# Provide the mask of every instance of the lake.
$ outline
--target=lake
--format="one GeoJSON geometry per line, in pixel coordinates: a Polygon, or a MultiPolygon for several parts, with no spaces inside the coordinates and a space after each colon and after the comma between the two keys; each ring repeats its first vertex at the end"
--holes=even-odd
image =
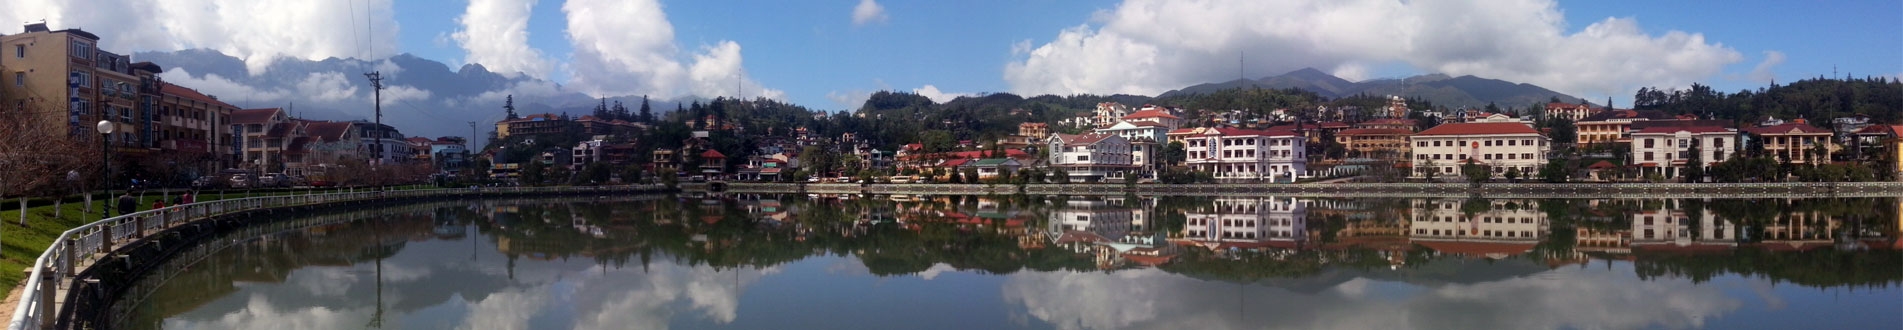
{"type": "Polygon", "coordinates": [[[1897,238],[1902,207],[1897,198],[1803,199],[1648,199],[1644,200],[1356,199],[1269,197],[1161,197],[769,195],[730,195],[606,199],[470,200],[396,209],[363,219],[228,239],[227,247],[168,261],[182,270],[149,292],[128,294],[133,309],[115,325],[135,329],[1125,329],[1470,329],[1893,328],[1903,323],[1903,245],[1897,238]]]}

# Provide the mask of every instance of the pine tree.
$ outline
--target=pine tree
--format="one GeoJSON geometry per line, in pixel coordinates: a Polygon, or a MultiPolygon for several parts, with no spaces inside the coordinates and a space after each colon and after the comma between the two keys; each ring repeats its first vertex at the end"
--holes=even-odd
{"type": "Polygon", "coordinates": [[[628,109],[618,100],[614,102],[611,115],[613,120],[625,120],[623,121],[633,120],[628,109]]]}
{"type": "Polygon", "coordinates": [[[638,116],[637,121],[645,123],[650,123],[654,121],[654,119],[648,99],[647,95],[643,95],[639,110],[638,111],[638,116]]]}
{"type": "Polygon", "coordinates": [[[606,101],[604,96],[604,98],[600,98],[600,104],[593,109],[593,116],[599,119],[606,119],[610,118],[609,111],[606,101]]]}
{"type": "Polygon", "coordinates": [[[515,107],[513,105],[513,99],[512,95],[508,95],[505,100],[505,104],[504,108],[506,112],[506,119],[511,120],[520,118],[515,111],[515,107]]]}

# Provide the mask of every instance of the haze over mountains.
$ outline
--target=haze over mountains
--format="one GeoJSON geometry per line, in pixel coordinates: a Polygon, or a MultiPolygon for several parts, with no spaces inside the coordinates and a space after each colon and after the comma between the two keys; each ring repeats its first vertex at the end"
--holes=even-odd
{"type": "MultiPolygon", "coordinates": [[[[284,58],[269,65],[261,72],[248,72],[242,59],[203,49],[168,52],[142,52],[134,55],[134,61],[149,61],[163,66],[167,81],[191,87],[243,108],[284,107],[299,117],[326,120],[373,120],[370,83],[362,74],[378,70],[384,78],[383,121],[413,136],[470,136],[470,122],[477,122],[476,130],[485,136],[505,114],[501,108],[505,96],[514,95],[518,114],[551,113],[583,116],[602,100],[563,88],[560,84],[518,75],[512,78],[472,63],[453,70],[441,62],[405,54],[378,61],[332,58],[319,61],[284,58]]],[[[1503,107],[1516,107],[1556,98],[1575,103],[1581,99],[1532,85],[1468,76],[1424,75],[1400,79],[1377,79],[1354,83],[1311,68],[1258,79],[1202,84],[1168,92],[1157,97],[1188,93],[1203,93],[1236,87],[1302,88],[1333,99],[1359,94],[1419,97],[1447,107],[1480,107],[1492,101],[1503,107]]],[[[656,115],[697,99],[671,100],[651,99],[656,115]]],[[[619,101],[631,109],[639,108],[641,95],[610,97],[608,103],[619,101]]]]}
{"type": "Polygon", "coordinates": [[[1253,88],[1276,89],[1297,88],[1314,92],[1324,97],[1338,98],[1362,94],[1378,96],[1393,95],[1425,99],[1437,105],[1453,108],[1482,107],[1491,102],[1501,107],[1519,107],[1536,103],[1545,103],[1555,96],[1568,103],[1578,103],[1582,99],[1534,85],[1472,76],[1449,77],[1443,74],[1420,75],[1401,79],[1375,79],[1354,83],[1309,67],[1280,75],[1251,80],[1238,79],[1225,82],[1201,84],[1163,93],[1158,98],[1183,94],[1197,94],[1235,88],[1253,88]]]}

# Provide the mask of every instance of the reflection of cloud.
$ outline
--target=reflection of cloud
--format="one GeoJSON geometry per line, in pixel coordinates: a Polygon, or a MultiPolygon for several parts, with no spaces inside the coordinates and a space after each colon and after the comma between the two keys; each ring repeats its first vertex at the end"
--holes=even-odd
{"type": "Polygon", "coordinates": [[[937,263],[927,269],[917,274],[925,280],[931,280],[943,273],[949,271],[957,271],[954,267],[944,263],[937,263]]]}
{"type": "Polygon", "coordinates": [[[464,322],[457,329],[529,329],[528,320],[541,312],[547,306],[548,296],[546,287],[512,288],[505,291],[489,295],[481,301],[475,302],[467,307],[470,309],[464,322]]]}
{"type": "Polygon", "coordinates": [[[1554,270],[1559,280],[1522,277],[1484,283],[1448,285],[1400,294],[1368,294],[1372,280],[1354,279],[1335,287],[1341,294],[1304,294],[1276,288],[1192,279],[1154,269],[1142,269],[1107,274],[1022,272],[1011,275],[1003,287],[1005,302],[1023,306],[1028,315],[1065,329],[1159,328],[1233,329],[1262,327],[1265,322],[1292,328],[1327,328],[1350,329],[1389,328],[1529,329],[1534,328],[1602,328],[1609,329],[1702,327],[1705,320],[1738,309],[1742,303],[1711,285],[1698,285],[1687,280],[1635,281],[1630,275],[1571,269],[1554,270]],[[1152,304],[1157,301],[1178,302],[1166,304],[1152,304]]]}
{"type": "Polygon", "coordinates": [[[251,294],[242,309],[205,321],[198,321],[176,318],[165,320],[163,327],[169,329],[284,329],[282,330],[360,328],[368,322],[371,310],[367,308],[336,310],[325,307],[294,309],[285,309],[272,303],[264,294],[251,294]]]}

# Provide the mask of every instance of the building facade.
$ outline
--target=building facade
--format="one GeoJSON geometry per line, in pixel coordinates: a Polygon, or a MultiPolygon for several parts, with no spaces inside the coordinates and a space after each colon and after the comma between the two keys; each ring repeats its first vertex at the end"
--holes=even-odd
{"type": "Polygon", "coordinates": [[[1688,168],[1695,166],[1702,169],[1736,156],[1737,130],[1722,127],[1710,126],[1655,126],[1635,131],[1631,135],[1631,158],[1634,164],[1639,166],[1641,175],[1658,175],[1665,179],[1675,179],[1683,175],[1688,168]]]}
{"type": "Polygon", "coordinates": [[[1545,163],[1550,147],[1550,140],[1528,125],[1519,123],[1451,123],[1437,126],[1415,134],[1411,138],[1413,153],[1412,158],[1415,177],[1425,176],[1428,171],[1433,171],[1443,177],[1459,175],[1461,165],[1476,164],[1489,166],[1496,176],[1501,175],[1511,169],[1516,169],[1521,173],[1536,173],[1537,169],[1545,163]]]}
{"type": "Polygon", "coordinates": [[[1290,181],[1306,175],[1307,167],[1305,151],[1306,139],[1291,130],[1283,129],[1265,130],[1253,130],[1229,128],[1209,128],[1200,130],[1196,134],[1183,136],[1187,157],[1186,164],[1194,169],[1210,173],[1218,180],[1235,181],[1254,181],[1265,180],[1290,181]]]}
{"type": "Polygon", "coordinates": [[[1103,133],[1075,135],[1074,134],[1053,134],[1046,144],[1049,151],[1047,166],[1064,170],[1072,181],[1099,181],[1113,179],[1120,179],[1137,169],[1131,144],[1121,136],[1103,133]]]}
{"type": "Polygon", "coordinates": [[[1829,154],[1839,149],[1832,141],[1832,131],[1811,126],[1801,118],[1794,121],[1770,126],[1765,126],[1746,129],[1750,138],[1762,143],[1765,154],[1781,161],[1787,159],[1794,164],[1822,164],[1829,163],[1829,154]]]}

